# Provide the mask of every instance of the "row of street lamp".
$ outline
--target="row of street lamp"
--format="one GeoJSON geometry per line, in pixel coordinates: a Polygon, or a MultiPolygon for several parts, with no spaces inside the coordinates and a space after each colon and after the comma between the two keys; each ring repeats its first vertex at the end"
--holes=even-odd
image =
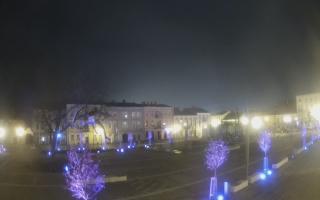
{"type": "MultiPolygon", "coordinates": [[[[23,137],[25,134],[25,129],[22,127],[16,127],[15,132],[17,137],[23,137]]],[[[1,139],[5,138],[7,131],[5,128],[1,127],[0,128],[0,139],[1,139]]]]}

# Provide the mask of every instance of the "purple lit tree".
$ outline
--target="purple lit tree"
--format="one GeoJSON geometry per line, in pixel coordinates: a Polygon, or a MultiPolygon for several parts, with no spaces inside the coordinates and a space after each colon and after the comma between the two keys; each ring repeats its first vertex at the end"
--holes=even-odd
{"type": "Polygon", "coordinates": [[[217,141],[211,141],[208,146],[206,150],[205,161],[206,166],[209,170],[213,170],[214,172],[214,177],[211,177],[209,198],[211,198],[210,199],[216,196],[217,190],[217,169],[226,161],[229,150],[228,148],[223,141],[219,140],[217,141]]]}
{"type": "Polygon", "coordinates": [[[68,165],[65,166],[65,173],[64,173],[67,185],[68,190],[72,193],[72,196],[78,199],[85,200],[90,200],[95,199],[98,193],[102,191],[105,187],[104,176],[100,172],[98,163],[93,160],[91,154],[87,151],[78,154],[76,150],[70,150],[67,155],[68,161],[68,165]]]}
{"type": "Polygon", "coordinates": [[[128,133],[128,142],[131,147],[133,144],[133,140],[134,138],[132,133],[128,133]]]}
{"type": "Polygon", "coordinates": [[[150,146],[153,138],[153,135],[151,131],[148,131],[147,136],[147,138],[148,140],[150,146]]]}
{"type": "Polygon", "coordinates": [[[302,146],[305,150],[307,148],[306,145],[306,140],[307,130],[305,126],[303,124],[301,132],[302,144],[302,146]]]}
{"type": "Polygon", "coordinates": [[[264,131],[260,136],[258,140],[258,143],[260,148],[264,153],[264,166],[263,166],[265,171],[268,170],[268,159],[267,154],[271,147],[271,135],[268,131],[264,131]]]}

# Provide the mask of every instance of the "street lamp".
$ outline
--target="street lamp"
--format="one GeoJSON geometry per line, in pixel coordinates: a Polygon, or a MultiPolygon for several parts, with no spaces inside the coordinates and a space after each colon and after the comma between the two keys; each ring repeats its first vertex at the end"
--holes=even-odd
{"type": "Polygon", "coordinates": [[[17,137],[21,137],[24,136],[25,131],[23,127],[17,127],[15,131],[16,131],[16,135],[17,137]]]}
{"type": "Polygon", "coordinates": [[[292,117],[289,115],[284,115],[283,118],[283,122],[287,124],[290,124],[292,121],[292,117]]]}
{"type": "Polygon", "coordinates": [[[250,151],[249,153],[250,149],[250,136],[247,130],[247,128],[250,122],[250,119],[248,117],[244,116],[243,115],[240,119],[240,121],[244,128],[243,127],[244,132],[246,135],[246,177],[248,181],[249,175],[249,161],[250,151]]]}
{"type": "Polygon", "coordinates": [[[252,118],[251,123],[252,128],[257,130],[261,128],[263,126],[263,122],[261,118],[256,116],[252,118]]]}
{"type": "Polygon", "coordinates": [[[243,115],[240,119],[240,121],[242,125],[247,126],[248,125],[250,121],[248,117],[244,116],[243,115]]]}

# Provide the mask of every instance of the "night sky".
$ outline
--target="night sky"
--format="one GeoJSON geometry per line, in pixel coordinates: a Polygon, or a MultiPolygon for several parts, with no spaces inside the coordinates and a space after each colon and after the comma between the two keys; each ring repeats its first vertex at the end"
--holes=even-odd
{"type": "Polygon", "coordinates": [[[266,1],[228,0],[195,1],[157,0],[120,1],[116,0],[86,1],[46,0],[18,1],[0,1],[0,114],[8,114],[28,112],[32,107],[57,105],[67,102],[96,102],[125,99],[129,101],[155,101],[177,106],[199,106],[212,111],[231,109],[258,108],[265,109],[294,98],[296,94],[311,92],[320,90],[320,5],[317,0],[270,0],[266,1]]]}

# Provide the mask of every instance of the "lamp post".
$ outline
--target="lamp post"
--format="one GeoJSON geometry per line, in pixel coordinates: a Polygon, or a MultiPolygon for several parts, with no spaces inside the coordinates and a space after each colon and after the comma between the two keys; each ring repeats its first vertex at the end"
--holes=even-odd
{"type": "Polygon", "coordinates": [[[245,131],[243,131],[246,135],[246,177],[248,181],[249,175],[249,161],[250,151],[249,153],[250,149],[249,150],[250,146],[250,137],[248,132],[247,131],[247,126],[249,125],[250,119],[248,117],[244,116],[243,115],[240,119],[241,124],[243,125],[243,130],[245,131]]]}
{"type": "Polygon", "coordinates": [[[246,116],[242,116],[240,119],[240,121],[244,128],[243,128],[246,133],[246,175],[247,181],[249,178],[249,171],[250,153],[250,136],[247,128],[250,123],[251,123],[251,127],[256,130],[258,130],[263,126],[263,122],[261,118],[257,116],[253,117],[250,121],[250,118],[246,116]]]}
{"type": "Polygon", "coordinates": [[[15,130],[18,141],[19,141],[19,138],[22,138],[24,136],[25,132],[24,128],[22,127],[17,127],[15,130]]]}

